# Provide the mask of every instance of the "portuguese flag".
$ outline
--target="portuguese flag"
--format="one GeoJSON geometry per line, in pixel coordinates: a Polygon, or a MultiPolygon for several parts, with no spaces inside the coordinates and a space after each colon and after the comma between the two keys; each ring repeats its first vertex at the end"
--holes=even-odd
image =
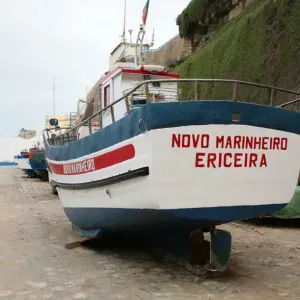
{"type": "Polygon", "coordinates": [[[146,25],[148,14],[149,7],[150,1],[151,0],[147,0],[147,2],[143,10],[143,14],[142,19],[144,25],[146,25]]]}

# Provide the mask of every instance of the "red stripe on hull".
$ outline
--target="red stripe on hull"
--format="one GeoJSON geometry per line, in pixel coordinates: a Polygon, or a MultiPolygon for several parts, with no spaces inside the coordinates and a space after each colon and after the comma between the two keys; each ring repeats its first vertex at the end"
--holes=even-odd
{"type": "Polygon", "coordinates": [[[49,163],[50,170],[54,173],[60,175],[78,175],[92,172],[107,168],[129,160],[135,157],[135,147],[131,144],[126,146],[125,146],[104,154],[98,156],[93,158],[81,161],[75,163],[65,164],[61,164],[49,163]]]}
{"type": "Polygon", "coordinates": [[[147,71],[143,69],[136,69],[122,68],[122,72],[125,73],[134,74],[143,75],[147,75],[158,76],[172,78],[176,79],[179,78],[179,74],[174,73],[162,72],[153,72],[147,71]]]}

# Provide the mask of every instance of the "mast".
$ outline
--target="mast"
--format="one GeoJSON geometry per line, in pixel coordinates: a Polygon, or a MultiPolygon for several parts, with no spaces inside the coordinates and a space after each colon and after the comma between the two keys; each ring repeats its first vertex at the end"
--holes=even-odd
{"type": "Polygon", "coordinates": [[[143,43],[146,33],[146,26],[148,15],[149,8],[150,4],[150,0],[147,0],[145,7],[143,9],[142,14],[142,24],[140,25],[140,29],[137,38],[135,48],[135,67],[141,66],[143,62],[142,61],[142,53],[143,43]]]}
{"type": "Polygon", "coordinates": [[[122,36],[122,42],[125,43],[126,41],[126,24],[127,8],[127,0],[125,0],[124,7],[124,19],[123,28],[123,32],[121,38],[122,36]]]}

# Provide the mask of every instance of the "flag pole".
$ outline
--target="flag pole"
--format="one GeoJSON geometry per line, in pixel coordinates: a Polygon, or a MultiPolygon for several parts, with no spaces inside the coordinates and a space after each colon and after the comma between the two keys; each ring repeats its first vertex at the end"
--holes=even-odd
{"type": "Polygon", "coordinates": [[[126,41],[126,24],[127,8],[127,0],[125,0],[124,7],[124,20],[123,27],[122,42],[125,43],[126,41]]]}

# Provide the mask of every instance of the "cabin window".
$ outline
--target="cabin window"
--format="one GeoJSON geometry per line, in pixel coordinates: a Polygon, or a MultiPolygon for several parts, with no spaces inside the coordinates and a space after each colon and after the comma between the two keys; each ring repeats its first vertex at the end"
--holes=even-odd
{"type": "Polygon", "coordinates": [[[154,82],[152,83],[153,87],[160,88],[161,85],[160,82],[154,82]]]}
{"type": "Polygon", "coordinates": [[[110,103],[110,85],[109,85],[105,87],[104,90],[104,108],[108,106],[110,103]]]}

